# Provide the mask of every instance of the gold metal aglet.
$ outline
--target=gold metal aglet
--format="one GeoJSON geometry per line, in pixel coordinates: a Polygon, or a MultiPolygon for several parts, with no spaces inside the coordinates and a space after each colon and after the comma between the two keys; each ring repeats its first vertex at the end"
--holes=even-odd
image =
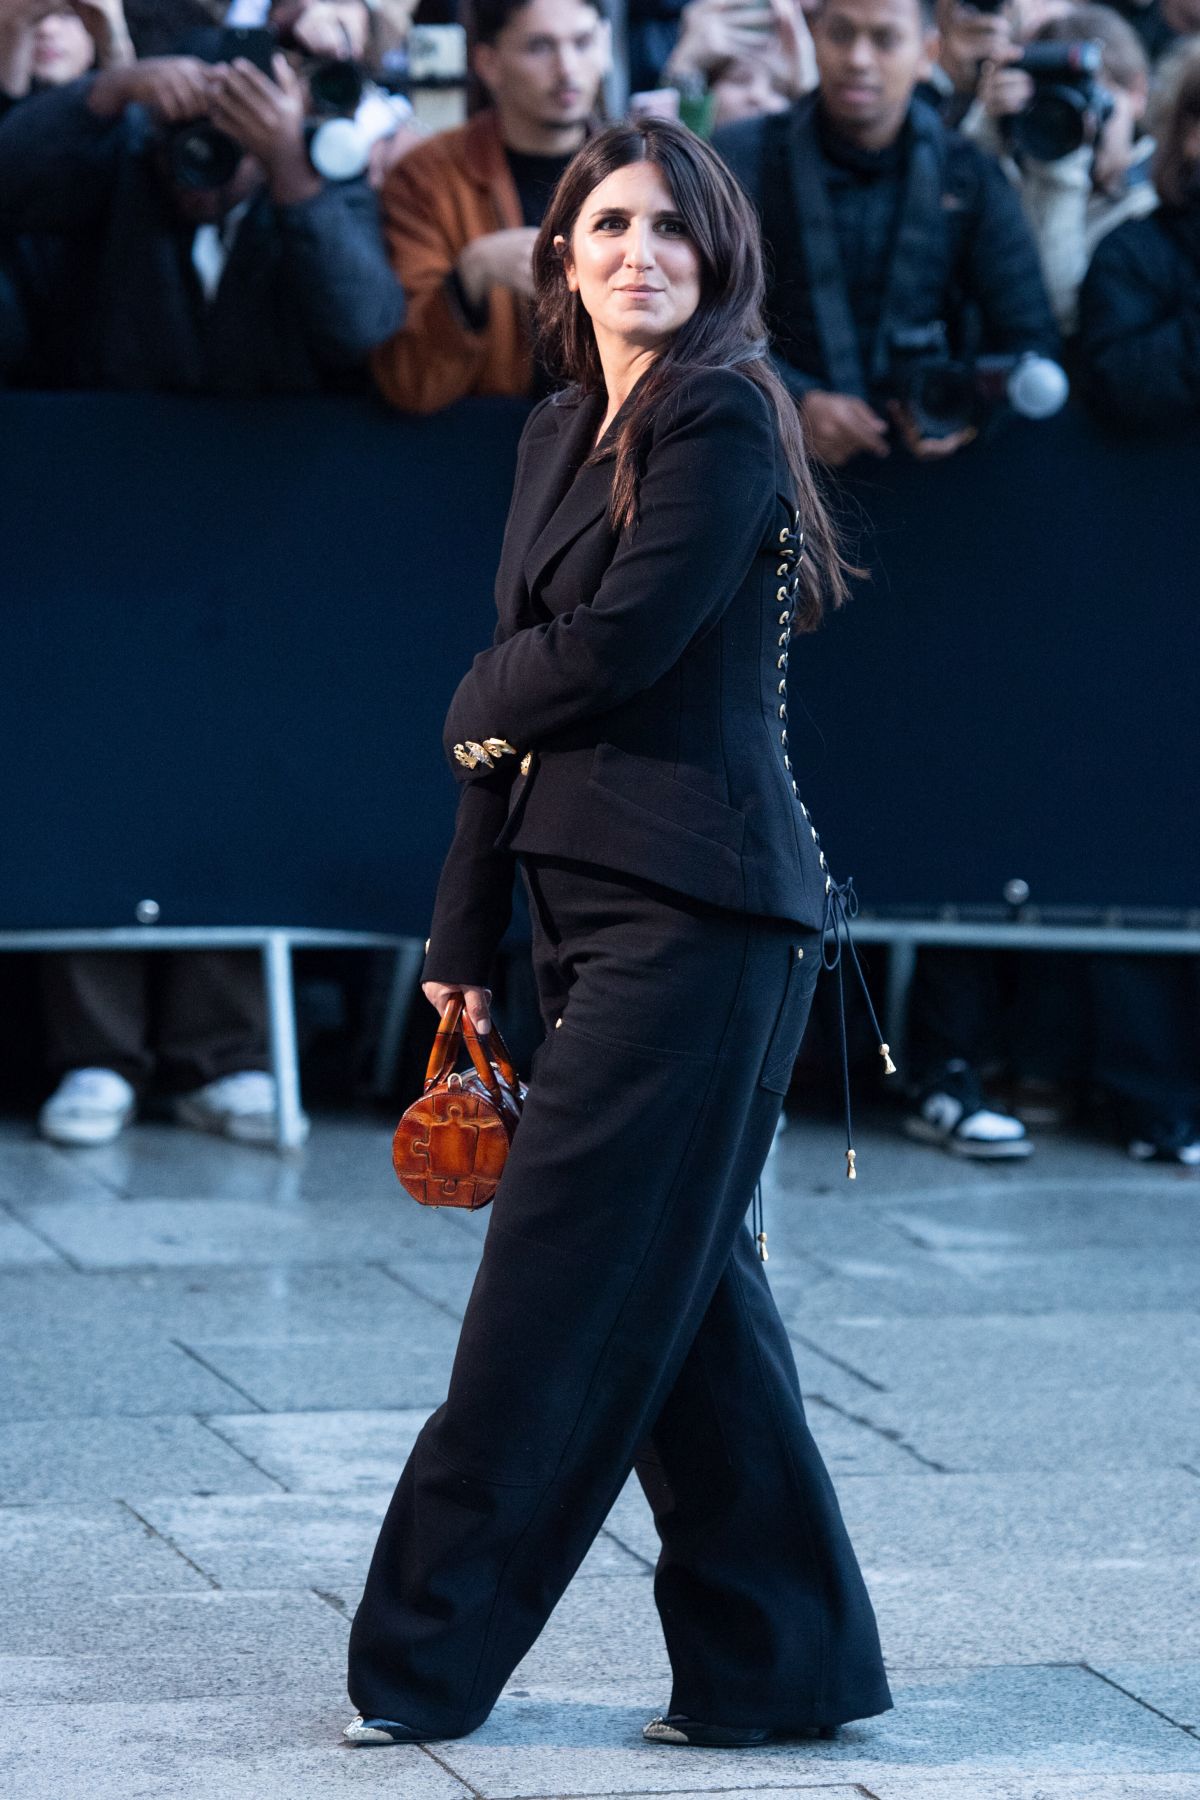
{"type": "Polygon", "coordinates": [[[884,1075],[891,1075],[896,1073],[896,1067],[890,1055],[890,1046],[885,1042],[881,1042],[879,1048],[884,1064],[884,1075]]]}
{"type": "Polygon", "coordinates": [[[847,1179],[852,1180],[857,1179],[856,1169],[855,1165],[856,1159],[856,1154],[853,1148],[849,1148],[846,1153],[847,1169],[847,1179]]]}
{"type": "Polygon", "coordinates": [[[769,1254],[767,1248],[767,1234],[765,1230],[758,1233],[756,1240],[761,1261],[765,1264],[769,1259],[769,1254]]]}

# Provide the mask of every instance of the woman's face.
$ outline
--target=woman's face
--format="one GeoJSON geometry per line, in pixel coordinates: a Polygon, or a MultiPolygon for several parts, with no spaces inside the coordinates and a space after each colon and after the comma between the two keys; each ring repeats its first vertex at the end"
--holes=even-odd
{"type": "Polygon", "coordinates": [[[647,160],[616,169],[587,196],[576,220],[569,247],[563,247],[566,279],[572,292],[577,292],[599,338],[619,339],[639,348],[657,347],[673,336],[697,308],[700,296],[701,261],[661,170],[647,160]]]}
{"type": "Polygon", "coordinates": [[[70,10],[50,12],[41,18],[36,25],[33,43],[32,74],[37,81],[54,86],[66,84],[83,75],[93,64],[95,53],[94,42],[79,16],[70,10]]]}

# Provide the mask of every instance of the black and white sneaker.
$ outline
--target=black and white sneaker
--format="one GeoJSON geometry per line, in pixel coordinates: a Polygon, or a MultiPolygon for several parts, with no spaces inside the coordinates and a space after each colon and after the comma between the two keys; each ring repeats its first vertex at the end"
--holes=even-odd
{"type": "Polygon", "coordinates": [[[1160,1161],[1191,1167],[1200,1167],[1200,1130],[1192,1123],[1183,1121],[1172,1124],[1142,1121],[1128,1141],[1127,1147],[1129,1156],[1140,1161],[1160,1161]]]}
{"type": "Polygon", "coordinates": [[[956,1155],[984,1160],[1018,1159],[1030,1156],[1034,1147],[1020,1118],[985,1105],[976,1073],[965,1060],[955,1059],[946,1063],[917,1099],[917,1109],[902,1122],[905,1133],[916,1140],[941,1147],[956,1155]]]}

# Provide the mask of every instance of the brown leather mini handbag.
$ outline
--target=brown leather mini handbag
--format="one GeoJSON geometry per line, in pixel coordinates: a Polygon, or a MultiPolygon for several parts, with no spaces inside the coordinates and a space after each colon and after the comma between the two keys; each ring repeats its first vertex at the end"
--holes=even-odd
{"type": "Polygon", "coordinates": [[[493,1018],[490,1032],[481,1039],[463,1008],[462,995],[454,995],[443,1013],[432,1047],[422,1094],[402,1114],[393,1138],[393,1167],[404,1188],[421,1204],[479,1209],[491,1201],[500,1179],[527,1092],[493,1018]],[[473,1067],[459,1074],[454,1067],[464,1039],[473,1067]]]}

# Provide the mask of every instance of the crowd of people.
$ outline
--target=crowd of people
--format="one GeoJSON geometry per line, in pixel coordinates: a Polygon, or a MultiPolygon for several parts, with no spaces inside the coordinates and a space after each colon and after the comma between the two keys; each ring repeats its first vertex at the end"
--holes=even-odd
{"type": "MultiPolygon", "coordinates": [[[[603,116],[615,49],[606,0],[472,0],[465,20],[477,107],[460,127],[423,135],[403,92],[401,44],[412,7],[366,0],[0,0],[0,383],[15,387],[247,395],[373,390],[398,411],[427,415],[470,395],[540,396],[554,384],[531,333],[532,253],[558,177],[603,116]]],[[[1165,431],[1200,419],[1200,35],[1200,0],[1087,0],[631,0],[622,20],[632,107],[671,113],[711,139],[758,206],[770,270],[767,306],[775,356],[816,454],[834,469],[901,454],[936,463],[976,437],[984,404],[979,363],[1064,362],[1087,406],[1116,427],[1165,431]]],[[[176,1085],[181,1120],[256,1141],[269,1139],[275,1103],[254,976],[236,957],[197,955],[151,979],[134,958],[57,958],[46,974],[59,1083],[42,1113],[42,1130],[63,1142],[106,1142],[124,1127],[156,1068],[176,1085]]],[[[983,1098],[979,1022],[994,1016],[988,958],[929,953],[920,959],[913,1009],[917,1069],[912,1134],[971,1156],[1024,1156],[1031,1144],[1018,1115],[983,1098]]],[[[1162,1011],[1169,1081],[1139,1061],[1111,1077],[1135,1152],[1200,1163],[1200,1079],[1190,1017],[1167,1021],[1179,973],[1135,963],[1125,982],[1105,982],[1098,1039],[1136,1048],[1139,1020],[1162,1011]]]]}

